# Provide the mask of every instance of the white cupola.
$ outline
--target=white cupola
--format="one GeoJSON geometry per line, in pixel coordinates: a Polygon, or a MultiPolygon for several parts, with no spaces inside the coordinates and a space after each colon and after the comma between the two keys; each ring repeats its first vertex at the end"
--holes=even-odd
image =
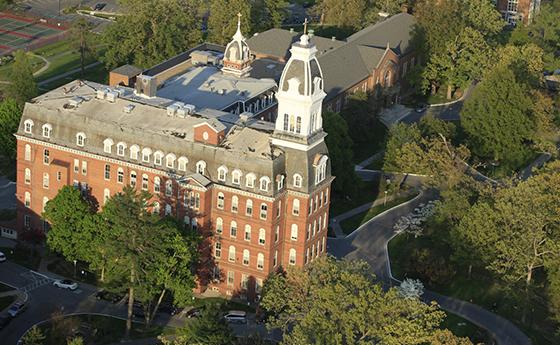
{"type": "Polygon", "coordinates": [[[278,115],[275,126],[275,132],[285,138],[292,137],[298,141],[311,137],[318,132],[322,132],[322,102],[326,95],[323,89],[323,74],[316,57],[317,49],[307,33],[307,20],[304,27],[304,32],[299,41],[293,44],[290,50],[291,56],[284,68],[279,84],[279,89],[277,93],[278,107],[278,115]]]}
{"type": "Polygon", "coordinates": [[[239,77],[244,77],[248,76],[251,69],[251,56],[249,47],[241,31],[240,25],[242,15],[238,12],[238,19],[237,30],[233,37],[233,40],[227,45],[224,54],[223,65],[222,72],[239,77]]]}

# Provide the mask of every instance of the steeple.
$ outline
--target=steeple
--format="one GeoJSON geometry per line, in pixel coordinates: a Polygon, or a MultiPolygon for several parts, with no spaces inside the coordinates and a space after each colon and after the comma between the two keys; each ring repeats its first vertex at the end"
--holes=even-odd
{"type": "Polygon", "coordinates": [[[281,146],[283,142],[298,143],[297,147],[305,149],[325,137],[322,128],[322,102],[326,95],[323,89],[323,74],[316,57],[317,49],[307,33],[307,18],[304,23],[304,31],[298,42],[294,43],[290,50],[291,56],[284,69],[279,84],[279,89],[277,94],[278,104],[278,115],[275,126],[275,138],[273,142],[281,146]]]}
{"type": "Polygon", "coordinates": [[[222,72],[233,75],[237,77],[243,77],[248,76],[251,69],[251,59],[250,50],[241,31],[241,13],[238,13],[237,31],[235,33],[232,38],[233,39],[227,46],[224,53],[223,67],[222,72]]]}

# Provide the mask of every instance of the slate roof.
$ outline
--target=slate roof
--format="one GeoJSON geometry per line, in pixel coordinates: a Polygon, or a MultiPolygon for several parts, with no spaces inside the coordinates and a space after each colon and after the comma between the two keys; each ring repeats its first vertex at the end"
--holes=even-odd
{"type": "Polygon", "coordinates": [[[132,65],[123,65],[113,70],[112,72],[129,77],[133,77],[138,75],[144,71],[140,68],[132,65]]]}

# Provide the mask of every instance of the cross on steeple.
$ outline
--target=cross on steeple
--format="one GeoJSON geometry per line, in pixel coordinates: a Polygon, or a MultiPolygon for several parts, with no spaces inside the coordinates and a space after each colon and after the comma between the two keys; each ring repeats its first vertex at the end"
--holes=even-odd
{"type": "Polygon", "coordinates": [[[308,21],[307,16],[304,21],[304,35],[308,34],[307,33],[307,27],[308,21]]]}

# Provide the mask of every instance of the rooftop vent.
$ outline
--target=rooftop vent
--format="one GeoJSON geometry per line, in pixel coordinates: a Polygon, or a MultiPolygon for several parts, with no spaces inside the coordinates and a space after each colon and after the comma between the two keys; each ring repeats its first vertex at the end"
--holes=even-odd
{"type": "Polygon", "coordinates": [[[184,107],[184,103],[180,102],[175,102],[167,107],[167,115],[169,116],[173,116],[179,113],[177,112],[184,107]]]}
{"type": "Polygon", "coordinates": [[[293,33],[294,32],[294,28],[290,28],[290,32],[293,33]]]}
{"type": "Polygon", "coordinates": [[[114,103],[119,96],[119,93],[115,91],[109,91],[111,92],[107,92],[106,99],[110,102],[114,103]]]}
{"type": "Polygon", "coordinates": [[[132,111],[135,107],[135,105],[131,104],[127,104],[129,105],[124,106],[123,111],[126,113],[131,113],[132,111]]]}
{"type": "Polygon", "coordinates": [[[79,96],[75,96],[70,99],[68,104],[72,107],[77,107],[85,100],[81,97],[79,96]]]}
{"type": "Polygon", "coordinates": [[[332,41],[336,41],[336,36],[332,36],[331,39],[332,41]]]}
{"type": "Polygon", "coordinates": [[[195,105],[190,104],[186,104],[185,106],[184,104],[184,109],[186,110],[187,114],[191,115],[194,114],[196,108],[195,105]]]}
{"type": "Polygon", "coordinates": [[[100,99],[105,99],[107,95],[107,90],[103,89],[99,89],[101,90],[97,90],[96,95],[97,98],[100,99]]]}

